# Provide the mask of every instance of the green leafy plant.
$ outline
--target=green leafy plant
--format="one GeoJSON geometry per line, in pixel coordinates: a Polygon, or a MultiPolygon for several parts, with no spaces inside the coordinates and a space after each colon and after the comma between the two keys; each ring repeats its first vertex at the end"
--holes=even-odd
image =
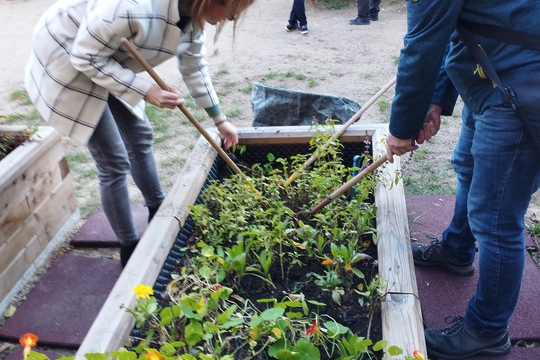
{"type": "MultiPolygon", "coordinates": [[[[341,144],[337,141],[327,149],[323,146],[330,138],[328,133],[319,129],[311,144],[311,151],[317,153],[318,159],[311,170],[300,170],[308,155],[297,154],[287,159],[268,154],[264,164],[253,164],[249,174],[250,180],[263,195],[255,194],[241,176],[233,175],[225,179],[212,181],[200,195],[200,201],[189,208],[195,225],[191,240],[185,246],[181,264],[166,287],[167,300],[157,300],[149,286],[140,285],[133,290],[138,299],[135,306],[125,310],[134,316],[140,335],[130,347],[106,354],[119,359],[198,359],[375,359],[388,344],[382,340],[372,341],[369,335],[362,334],[337,318],[342,313],[324,297],[310,298],[313,291],[327,292],[335,304],[349,304],[354,298],[358,307],[372,301],[381,302],[385,284],[372,274],[376,269],[376,262],[365,252],[376,244],[376,231],[373,226],[376,210],[371,200],[375,185],[383,179],[374,174],[362,181],[354,194],[336,199],[311,217],[302,220],[296,217],[297,211],[313,208],[328,191],[337,187],[352,176],[350,168],[341,162],[341,144]],[[300,173],[293,186],[287,185],[285,180],[294,172],[300,173]]],[[[369,303],[369,308],[376,309],[378,305],[369,303]]]]}
{"type": "Polygon", "coordinates": [[[34,134],[35,130],[30,129],[26,129],[16,133],[5,133],[7,134],[0,133],[0,161],[5,157],[17,147],[26,141],[34,134]]]}

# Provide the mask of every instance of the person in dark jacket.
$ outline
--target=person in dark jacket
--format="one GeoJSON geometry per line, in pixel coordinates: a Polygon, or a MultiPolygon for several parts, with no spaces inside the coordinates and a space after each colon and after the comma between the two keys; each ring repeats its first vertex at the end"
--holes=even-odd
{"type": "MultiPolygon", "coordinates": [[[[436,134],[440,126],[440,116],[451,109],[455,97],[454,86],[464,102],[462,129],[451,160],[457,175],[456,200],[453,218],[440,239],[428,244],[412,243],[412,252],[415,263],[421,266],[440,266],[453,274],[467,276],[474,273],[476,258],[479,275],[477,288],[462,316],[455,316],[447,328],[425,330],[426,345],[430,356],[452,359],[461,359],[476,355],[493,356],[509,353],[511,346],[508,331],[508,323],[517,303],[526,254],[524,217],[533,193],[540,187],[540,163],[533,139],[540,134],[527,132],[513,108],[504,101],[500,91],[484,73],[455,29],[459,20],[511,29],[540,36],[540,2],[525,0],[433,0],[433,1],[407,1],[408,28],[399,60],[395,96],[392,104],[387,145],[387,158],[393,162],[393,155],[400,155],[413,150],[436,134]],[[441,80],[439,73],[442,64],[449,78],[441,80]],[[445,56],[447,44],[450,48],[445,56]]],[[[473,39],[489,57],[503,84],[513,86],[540,72],[540,52],[531,48],[505,43],[473,33],[473,39]]]]}

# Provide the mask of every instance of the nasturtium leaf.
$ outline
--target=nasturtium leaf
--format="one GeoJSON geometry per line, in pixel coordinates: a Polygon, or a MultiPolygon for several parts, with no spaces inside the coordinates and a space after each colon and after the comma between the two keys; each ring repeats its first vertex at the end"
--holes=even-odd
{"type": "Polygon", "coordinates": [[[346,334],[349,330],[349,328],[338,323],[334,321],[324,321],[323,326],[332,334],[329,334],[330,337],[334,337],[336,335],[346,334]]]}
{"type": "Polygon", "coordinates": [[[402,354],[403,352],[403,350],[397,346],[393,345],[388,348],[387,353],[391,356],[397,356],[402,354]]]}
{"type": "Polygon", "coordinates": [[[278,351],[275,357],[279,360],[299,360],[301,359],[301,355],[300,353],[296,353],[289,350],[282,349],[278,351]]]}
{"type": "Polygon", "coordinates": [[[290,319],[301,319],[303,316],[301,312],[288,312],[284,314],[290,319]]]}
{"type": "Polygon", "coordinates": [[[271,321],[276,319],[283,315],[285,311],[285,309],[281,308],[272,308],[264,311],[263,312],[261,315],[262,318],[267,321],[271,321]]]}
{"type": "Polygon", "coordinates": [[[386,347],[388,343],[389,342],[385,340],[381,340],[379,341],[372,346],[374,347],[372,347],[374,351],[379,351],[383,349],[384,349],[385,345],[386,347]]]}
{"type": "Polygon", "coordinates": [[[320,360],[320,352],[318,348],[308,340],[304,338],[297,341],[296,347],[294,345],[293,351],[300,354],[300,360],[320,360]]]}
{"type": "Polygon", "coordinates": [[[167,356],[173,356],[176,351],[175,347],[169,343],[168,342],[164,342],[159,351],[160,353],[161,354],[167,356]]]}

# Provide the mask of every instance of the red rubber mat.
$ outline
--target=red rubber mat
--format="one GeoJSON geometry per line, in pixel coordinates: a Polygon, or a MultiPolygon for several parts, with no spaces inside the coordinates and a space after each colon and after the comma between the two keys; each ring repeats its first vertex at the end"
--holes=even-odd
{"type": "Polygon", "coordinates": [[[47,273],[28,295],[26,299],[19,307],[13,317],[9,318],[0,330],[0,339],[18,342],[19,337],[28,331],[38,336],[38,345],[71,348],[79,347],[115,283],[122,270],[120,263],[116,260],[64,254],[60,256],[47,273]]]}
{"type": "MultiPolygon", "coordinates": [[[[117,239],[104,213],[102,208],[101,208],[89,217],[81,228],[73,237],[70,242],[72,246],[87,247],[112,247],[119,246],[117,239]]],[[[138,231],[141,237],[148,225],[148,210],[144,205],[136,203],[131,203],[136,228],[138,231]]]]}
{"type": "MultiPolygon", "coordinates": [[[[423,267],[417,266],[415,270],[419,294],[425,325],[429,328],[438,328],[447,326],[444,320],[447,316],[464,315],[468,302],[475,292],[478,278],[477,267],[474,275],[466,277],[453,275],[438,267],[423,267]]],[[[510,320],[509,329],[509,334],[513,343],[540,339],[540,324],[538,320],[537,301],[540,297],[540,272],[530,256],[527,256],[520,295],[516,309],[510,320]]],[[[453,216],[454,196],[406,196],[407,209],[411,234],[418,241],[426,243],[432,241],[424,235],[429,234],[439,237],[453,216]]],[[[540,359],[540,347],[529,348],[514,346],[508,355],[496,358],[503,360],[527,360],[540,359]]],[[[533,240],[528,236],[527,244],[534,244],[533,240]]],[[[484,357],[471,357],[470,359],[477,360],[484,359],[484,357]]]]}

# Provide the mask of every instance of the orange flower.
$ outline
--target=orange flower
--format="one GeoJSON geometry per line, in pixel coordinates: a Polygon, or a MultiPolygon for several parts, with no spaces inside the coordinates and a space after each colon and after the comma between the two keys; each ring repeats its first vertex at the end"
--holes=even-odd
{"type": "Polygon", "coordinates": [[[150,349],[145,356],[147,360],[164,360],[164,358],[157,350],[153,349],[150,349]]]}
{"type": "Polygon", "coordinates": [[[31,333],[27,333],[20,337],[19,342],[21,345],[27,347],[25,346],[33,347],[37,345],[38,340],[39,340],[37,336],[31,333]]]}
{"type": "Polygon", "coordinates": [[[326,259],[322,261],[322,265],[328,266],[326,265],[331,265],[333,264],[333,260],[329,259],[326,259]]]}
{"type": "Polygon", "coordinates": [[[23,347],[24,345],[23,355],[25,360],[27,359],[31,351],[31,348],[37,345],[38,340],[37,336],[31,333],[27,333],[20,337],[19,342],[23,347]]]}
{"type": "Polygon", "coordinates": [[[415,360],[425,360],[425,358],[423,354],[418,350],[414,350],[413,352],[413,356],[415,360]]]}
{"type": "Polygon", "coordinates": [[[306,335],[310,335],[312,334],[317,335],[321,335],[320,329],[318,327],[318,320],[314,320],[309,329],[306,331],[306,335]]]}

